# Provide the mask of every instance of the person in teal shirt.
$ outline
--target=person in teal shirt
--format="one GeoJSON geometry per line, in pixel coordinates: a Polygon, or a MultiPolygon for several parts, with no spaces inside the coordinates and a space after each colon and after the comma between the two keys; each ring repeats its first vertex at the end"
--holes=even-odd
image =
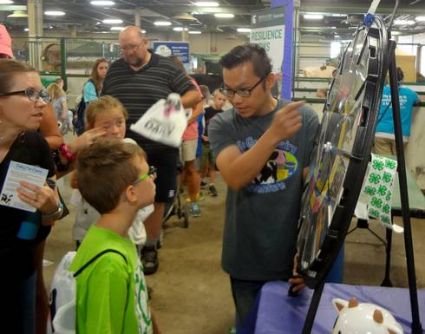
{"type": "MultiPolygon", "coordinates": [[[[379,154],[392,155],[396,154],[394,131],[394,125],[391,95],[391,89],[388,84],[384,87],[376,130],[374,151],[379,154]]],[[[420,100],[416,92],[407,87],[400,85],[404,78],[404,74],[401,68],[397,67],[397,77],[399,85],[400,114],[402,127],[403,140],[406,144],[410,135],[412,115],[414,106],[418,105],[420,100]]]]}
{"type": "Polygon", "coordinates": [[[93,65],[91,73],[90,78],[84,85],[83,90],[83,97],[85,102],[88,103],[94,100],[97,100],[101,91],[103,87],[103,82],[106,76],[109,67],[109,63],[107,59],[103,58],[98,58],[93,65]]]}
{"type": "Polygon", "coordinates": [[[148,294],[142,266],[134,245],[128,237],[128,231],[139,209],[153,203],[155,194],[154,173],[147,164],[144,152],[139,146],[116,139],[102,139],[80,151],[77,164],[79,188],[84,199],[102,215],[90,229],[79,248],[69,270],[75,273],[96,255],[106,250],[115,251],[105,253],[84,269],[76,278],[76,333],[146,334],[159,333],[148,306],[148,294]]]}

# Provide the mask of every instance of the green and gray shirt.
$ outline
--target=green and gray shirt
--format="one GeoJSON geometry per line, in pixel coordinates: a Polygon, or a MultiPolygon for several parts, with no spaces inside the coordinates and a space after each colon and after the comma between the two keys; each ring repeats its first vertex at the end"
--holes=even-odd
{"type": "Polygon", "coordinates": [[[147,304],[148,298],[147,289],[142,266],[136,252],[135,246],[130,239],[121,236],[109,230],[92,225],[80,246],[69,271],[75,272],[96,255],[106,249],[113,249],[123,254],[127,261],[119,254],[110,252],[104,254],[89,266],[76,278],[77,298],[76,323],[77,333],[82,334],[110,333],[116,334],[120,333],[131,334],[151,334],[153,330],[150,312],[147,304]]]}

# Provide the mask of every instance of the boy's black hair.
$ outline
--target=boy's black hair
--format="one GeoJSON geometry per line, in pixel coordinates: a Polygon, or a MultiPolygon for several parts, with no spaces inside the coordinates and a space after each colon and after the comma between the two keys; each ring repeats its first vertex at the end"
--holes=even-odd
{"type": "Polygon", "coordinates": [[[266,52],[265,49],[256,44],[244,44],[246,45],[235,46],[230,52],[226,54],[221,58],[219,62],[222,67],[226,69],[232,69],[235,67],[247,62],[252,62],[254,70],[255,75],[260,78],[264,78],[271,73],[272,69],[271,61],[266,52]]]}

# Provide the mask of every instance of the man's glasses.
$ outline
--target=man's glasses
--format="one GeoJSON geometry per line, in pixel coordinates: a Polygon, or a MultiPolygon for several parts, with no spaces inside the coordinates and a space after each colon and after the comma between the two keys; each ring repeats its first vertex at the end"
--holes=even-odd
{"type": "Polygon", "coordinates": [[[140,43],[136,45],[132,44],[134,45],[128,45],[120,47],[120,50],[123,52],[127,52],[131,51],[130,52],[138,49],[143,43],[144,42],[140,43]]]}
{"type": "Polygon", "coordinates": [[[39,91],[33,88],[26,88],[28,89],[16,91],[4,93],[0,93],[0,96],[22,95],[25,95],[30,101],[37,102],[40,98],[43,102],[48,103],[52,100],[51,99],[49,94],[46,89],[39,90],[39,91]]]}
{"type": "Polygon", "coordinates": [[[138,183],[142,182],[147,179],[156,175],[157,169],[153,166],[149,166],[149,171],[139,176],[137,180],[133,183],[133,185],[137,185],[138,183]]]}
{"type": "Polygon", "coordinates": [[[244,89],[234,90],[224,87],[223,86],[220,90],[222,93],[223,94],[229,98],[233,98],[235,94],[239,95],[241,97],[248,97],[250,96],[252,91],[266,78],[264,76],[262,79],[261,77],[254,86],[249,89],[244,89]]]}

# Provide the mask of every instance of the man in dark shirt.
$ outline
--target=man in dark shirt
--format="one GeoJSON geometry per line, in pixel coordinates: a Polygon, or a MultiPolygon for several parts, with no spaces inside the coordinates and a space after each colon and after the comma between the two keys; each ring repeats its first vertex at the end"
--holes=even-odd
{"type": "MultiPolygon", "coordinates": [[[[123,57],[113,63],[109,69],[103,85],[102,95],[111,95],[119,99],[127,109],[129,116],[127,125],[134,123],[157,101],[166,97],[173,92],[180,94],[182,103],[185,108],[190,108],[201,101],[201,96],[189,79],[173,62],[166,58],[152,53],[148,49],[148,42],[138,26],[128,26],[119,34],[119,42],[123,57]]],[[[165,203],[173,199],[176,189],[176,176],[178,156],[178,149],[149,140],[131,131],[127,131],[127,136],[135,140],[147,153],[149,163],[157,168],[155,209],[145,222],[147,234],[147,242],[142,252],[145,274],[153,274],[158,269],[158,263],[156,246],[160,233],[165,203]]]]}

